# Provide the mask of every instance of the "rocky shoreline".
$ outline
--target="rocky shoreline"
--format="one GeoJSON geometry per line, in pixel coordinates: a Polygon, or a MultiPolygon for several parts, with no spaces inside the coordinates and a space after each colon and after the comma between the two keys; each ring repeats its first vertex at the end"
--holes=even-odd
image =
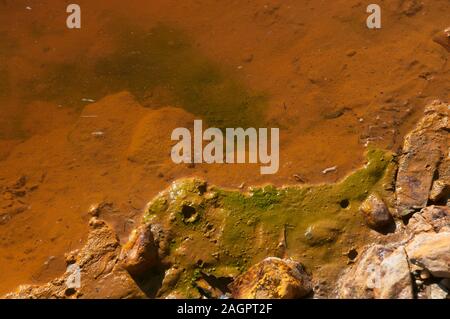
{"type": "MultiPolygon", "coordinates": [[[[114,232],[101,218],[101,204],[91,211],[90,232],[86,245],[80,250],[69,253],[66,257],[67,265],[78,265],[81,273],[81,287],[67,288],[68,273],[44,285],[25,285],[3,297],[8,298],[307,298],[397,298],[442,299],[449,298],[450,262],[450,165],[448,140],[450,105],[439,100],[429,104],[422,119],[405,139],[402,153],[396,157],[398,164],[384,156],[379,157],[379,162],[369,162],[364,169],[335,186],[277,189],[267,188],[257,189],[247,197],[207,186],[205,182],[196,179],[178,182],[150,202],[142,221],[131,234],[128,242],[121,246],[114,232]],[[324,280],[319,266],[312,269],[302,261],[302,252],[297,250],[308,246],[307,252],[314,263],[326,261],[329,249],[351,248],[346,252],[347,264],[337,277],[333,275],[324,280]],[[363,247],[352,248],[351,234],[345,237],[344,233],[352,229],[332,222],[337,221],[347,224],[359,217],[374,239],[363,247]],[[301,215],[312,222],[310,226],[297,225],[295,212],[302,209],[308,211],[316,207],[326,212],[322,219],[301,215]],[[273,207],[294,209],[281,216],[274,216],[273,207]],[[337,209],[332,202],[315,206],[313,202],[326,198],[334,201],[336,193],[337,209]],[[357,204],[358,216],[351,215],[349,209],[357,204]],[[283,219],[283,224],[273,220],[272,216],[283,219]],[[304,244],[297,244],[301,233],[304,244]]],[[[333,270],[342,264],[333,265],[333,270]]]]}

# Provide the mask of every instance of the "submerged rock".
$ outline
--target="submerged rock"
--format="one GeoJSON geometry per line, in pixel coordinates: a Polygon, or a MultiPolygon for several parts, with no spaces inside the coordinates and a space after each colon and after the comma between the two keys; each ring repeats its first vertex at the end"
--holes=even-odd
{"type": "Polygon", "coordinates": [[[253,266],[246,272],[239,276],[230,286],[233,298],[242,299],[293,299],[305,297],[312,291],[311,281],[308,275],[300,264],[292,260],[270,257],[265,259],[261,262],[253,266]]]}
{"type": "Polygon", "coordinates": [[[131,275],[138,276],[149,270],[158,264],[158,250],[151,229],[150,225],[144,224],[133,230],[128,241],[124,246],[121,252],[121,256],[120,257],[122,265],[131,275]]]}
{"type": "Polygon", "coordinates": [[[433,41],[434,41],[439,44],[449,52],[450,52],[450,27],[449,27],[444,30],[440,32],[433,37],[433,41]]]}

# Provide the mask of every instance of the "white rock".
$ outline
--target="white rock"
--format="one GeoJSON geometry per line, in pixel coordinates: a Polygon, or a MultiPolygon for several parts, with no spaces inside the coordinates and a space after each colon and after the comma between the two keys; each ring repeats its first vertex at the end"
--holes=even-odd
{"type": "Polygon", "coordinates": [[[406,247],[406,251],[411,263],[416,264],[425,268],[435,277],[442,278],[450,278],[450,232],[442,232],[440,233],[423,233],[416,235],[412,241],[406,247]]]}

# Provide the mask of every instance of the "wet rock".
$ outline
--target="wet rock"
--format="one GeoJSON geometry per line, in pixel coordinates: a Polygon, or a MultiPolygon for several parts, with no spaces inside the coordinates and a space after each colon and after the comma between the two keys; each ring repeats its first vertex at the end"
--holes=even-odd
{"type": "Polygon", "coordinates": [[[120,258],[122,265],[128,272],[134,276],[138,276],[141,275],[153,267],[158,264],[158,249],[155,243],[150,224],[144,224],[133,230],[128,241],[122,249],[120,258]]]}
{"type": "Polygon", "coordinates": [[[439,233],[424,233],[416,235],[412,241],[406,246],[407,255],[412,263],[420,266],[428,270],[434,277],[443,278],[450,278],[450,232],[441,232],[439,233]]]}
{"type": "Polygon", "coordinates": [[[233,298],[244,299],[291,299],[304,297],[310,293],[312,289],[310,279],[308,275],[300,264],[294,261],[287,259],[282,259],[270,257],[265,259],[261,262],[253,266],[246,272],[238,277],[230,286],[233,298]]]}
{"type": "Polygon", "coordinates": [[[449,52],[450,52],[450,27],[449,27],[444,30],[440,32],[433,37],[433,41],[434,41],[439,44],[449,52]]]}
{"type": "Polygon", "coordinates": [[[406,136],[403,148],[403,153],[399,161],[399,166],[396,184],[397,204],[397,213],[399,217],[404,216],[421,209],[427,205],[429,194],[435,174],[438,171],[440,163],[447,157],[448,147],[449,113],[450,113],[449,104],[436,101],[427,106],[425,111],[425,115],[412,132],[406,136]]]}
{"type": "Polygon", "coordinates": [[[136,284],[126,271],[120,267],[118,257],[121,249],[115,234],[109,226],[103,221],[94,218],[89,222],[91,229],[87,242],[84,247],[77,252],[68,255],[67,259],[70,263],[68,268],[79,269],[80,285],[69,286],[73,272],[69,271],[62,276],[44,285],[26,285],[18,287],[16,291],[5,296],[5,298],[13,299],[68,298],[85,298],[89,299],[96,298],[145,298],[146,296],[136,284]]]}
{"type": "Polygon", "coordinates": [[[392,218],[388,209],[385,203],[382,199],[378,194],[372,194],[361,204],[360,210],[364,217],[366,223],[370,228],[378,230],[388,225],[392,222],[392,218]]]}

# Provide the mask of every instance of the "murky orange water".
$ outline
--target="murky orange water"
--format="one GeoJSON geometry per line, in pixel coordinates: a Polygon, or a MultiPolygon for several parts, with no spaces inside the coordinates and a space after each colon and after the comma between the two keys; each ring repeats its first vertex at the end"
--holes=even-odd
{"type": "Polygon", "coordinates": [[[449,25],[450,3],[446,0],[411,1],[400,0],[383,3],[383,26],[381,30],[368,30],[365,24],[365,1],[208,1],[204,0],[166,1],[77,1],[82,10],[82,30],[69,30],[65,26],[67,1],[4,1],[0,2],[0,185],[0,295],[21,284],[45,282],[65,270],[64,253],[81,246],[86,236],[89,206],[101,202],[113,203],[103,217],[111,222],[123,240],[139,218],[145,203],[177,177],[198,175],[215,184],[231,187],[269,183],[281,184],[334,182],[363,164],[363,153],[368,141],[392,150],[398,148],[405,133],[415,123],[428,99],[449,99],[449,76],[448,53],[432,41],[433,34],[449,25]],[[274,175],[259,175],[259,165],[174,165],[170,160],[170,132],[174,127],[191,125],[196,117],[218,127],[249,126],[280,128],[280,171],[274,175]],[[323,175],[323,169],[337,165],[337,171],[323,175]]]}

